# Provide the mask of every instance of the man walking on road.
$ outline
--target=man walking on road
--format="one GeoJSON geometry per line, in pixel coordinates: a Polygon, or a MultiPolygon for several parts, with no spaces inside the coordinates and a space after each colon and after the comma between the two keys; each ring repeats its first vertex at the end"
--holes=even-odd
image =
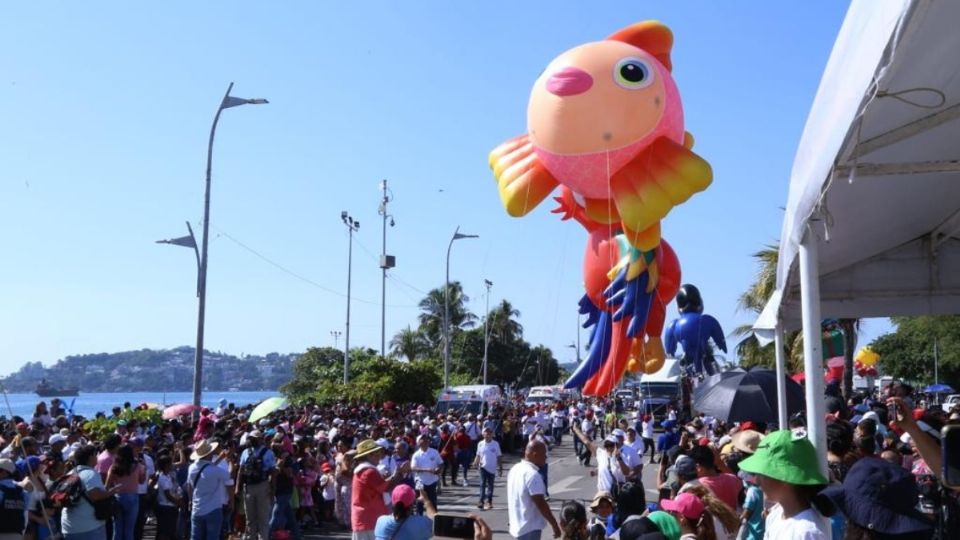
{"type": "Polygon", "coordinates": [[[272,450],[263,444],[263,435],[258,429],[246,435],[249,446],[241,455],[240,462],[240,470],[236,486],[237,496],[242,493],[245,511],[247,536],[249,540],[270,540],[269,523],[270,513],[273,506],[272,493],[272,478],[276,465],[276,458],[272,450]]]}
{"type": "Polygon", "coordinates": [[[543,529],[549,522],[555,539],[561,537],[561,530],[545,499],[546,487],[538,469],[546,463],[546,445],[542,442],[533,438],[525,448],[524,459],[512,467],[508,475],[507,488],[509,531],[511,536],[519,540],[540,540],[543,529]]]}
{"type": "Polygon", "coordinates": [[[484,439],[478,444],[477,451],[477,455],[474,461],[474,466],[479,466],[481,479],[480,498],[477,508],[484,509],[484,499],[486,494],[487,505],[485,509],[492,509],[492,502],[495,474],[499,471],[502,477],[502,468],[501,459],[502,453],[498,443],[493,438],[493,431],[489,428],[484,428],[483,433],[484,439]]]}

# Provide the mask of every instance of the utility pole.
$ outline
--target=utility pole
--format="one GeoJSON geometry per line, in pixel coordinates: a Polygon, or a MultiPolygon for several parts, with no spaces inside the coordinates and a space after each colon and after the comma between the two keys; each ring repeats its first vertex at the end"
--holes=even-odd
{"type": "Polygon", "coordinates": [[[337,349],[339,348],[338,343],[339,338],[342,334],[342,332],[337,330],[338,331],[330,331],[330,335],[334,338],[335,342],[335,348],[337,349]]]}
{"type": "Polygon", "coordinates": [[[352,234],[359,229],[359,222],[350,217],[347,211],[341,211],[341,218],[343,222],[349,229],[348,253],[348,272],[347,295],[346,323],[345,334],[344,369],[344,375],[343,382],[345,386],[349,381],[349,349],[350,327],[351,286],[352,262],[352,234]]]}
{"type": "Polygon", "coordinates": [[[382,252],[380,260],[380,267],[382,270],[382,298],[381,321],[381,356],[385,358],[385,299],[386,277],[387,269],[395,267],[395,257],[386,254],[386,235],[388,219],[390,227],[394,227],[395,223],[393,216],[388,214],[387,207],[388,203],[392,200],[392,194],[387,187],[387,179],[381,181],[380,187],[383,193],[378,212],[383,218],[382,241],[382,252]]]}
{"type": "Polygon", "coordinates": [[[485,385],[489,384],[487,379],[489,332],[489,325],[488,323],[490,314],[489,305],[489,301],[490,291],[493,284],[491,281],[485,279],[484,282],[486,289],[486,314],[484,320],[484,344],[483,367],[483,384],[485,385]]]}

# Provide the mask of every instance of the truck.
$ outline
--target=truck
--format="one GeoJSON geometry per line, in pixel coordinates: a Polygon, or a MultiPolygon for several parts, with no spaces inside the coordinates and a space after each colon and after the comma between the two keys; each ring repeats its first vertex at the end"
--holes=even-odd
{"type": "Polygon", "coordinates": [[[652,414],[655,418],[655,425],[659,425],[660,421],[664,419],[667,412],[667,406],[671,403],[679,403],[681,399],[682,380],[680,362],[676,359],[668,358],[661,369],[655,373],[642,375],[638,386],[639,396],[638,414],[652,414]]]}
{"type": "Polygon", "coordinates": [[[952,394],[947,396],[941,406],[943,410],[949,414],[953,409],[955,407],[960,406],[960,394],[952,394]]]}
{"type": "Polygon", "coordinates": [[[479,414],[487,413],[492,408],[500,404],[502,400],[502,394],[500,388],[496,385],[466,385],[448,387],[441,390],[437,398],[436,413],[453,413],[464,414],[468,413],[479,414]]]}

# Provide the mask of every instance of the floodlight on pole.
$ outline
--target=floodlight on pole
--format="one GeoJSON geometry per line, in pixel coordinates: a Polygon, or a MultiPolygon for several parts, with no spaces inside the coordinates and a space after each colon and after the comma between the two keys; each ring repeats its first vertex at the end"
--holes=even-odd
{"type": "Polygon", "coordinates": [[[341,219],[349,231],[348,250],[348,272],[347,295],[346,321],[345,336],[344,365],[343,385],[346,385],[349,381],[349,357],[350,323],[351,293],[352,269],[352,237],[354,232],[358,231],[359,227],[359,221],[355,220],[349,215],[347,211],[341,211],[341,219]]]}

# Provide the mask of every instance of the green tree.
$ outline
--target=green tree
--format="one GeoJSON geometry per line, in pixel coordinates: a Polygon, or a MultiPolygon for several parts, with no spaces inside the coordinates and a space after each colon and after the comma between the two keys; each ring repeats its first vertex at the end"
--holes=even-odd
{"type": "Polygon", "coordinates": [[[944,382],[956,388],[960,387],[960,315],[941,316],[895,317],[891,319],[896,327],[896,331],[878,337],[870,346],[880,355],[880,368],[883,373],[897,378],[926,385],[934,382],[934,344],[936,340],[938,355],[938,377],[940,382],[944,382]]]}
{"type": "MultiPolygon", "coordinates": [[[[752,255],[757,264],[757,271],[753,283],[738,298],[738,309],[756,316],[760,314],[776,288],[776,274],[780,247],[776,244],[770,244],[752,255]]],[[[734,329],[733,334],[742,338],[735,347],[742,367],[746,368],[760,366],[773,368],[775,364],[775,344],[771,343],[762,347],[753,333],[752,324],[745,324],[734,329]]],[[[798,332],[790,332],[785,337],[784,344],[788,371],[794,372],[802,369],[803,362],[802,351],[802,335],[798,332]]]]}
{"type": "Polygon", "coordinates": [[[397,357],[404,357],[410,362],[414,361],[424,353],[427,348],[427,343],[422,333],[418,330],[413,330],[409,325],[404,329],[400,330],[391,340],[389,344],[392,350],[392,354],[397,357]]]}
{"type": "MultiPolygon", "coordinates": [[[[430,291],[425,298],[420,301],[419,306],[421,312],[419,316],[419,331],[426,339],[431,349],[438,350],[442,347],[443,325],[445,307],[444,296],[445,288],[441,286],[430,291]]],[[[468,296],[463,293],[462,285],[458,282],[449,282],[449,320],[451,339],[461,330],[473,328],[478,318],[467,308],[468,296]]]]}
{"type": "Polygon", "coordinates": [[[487,319],[489,338],[491,340],[496,340],[502,343],[511,343],[522,338],[523,332],[523,326],[516,320],[521,315],[519,310],[515,309],[509,301],[504,299],[488,314],[487,319]]]}

